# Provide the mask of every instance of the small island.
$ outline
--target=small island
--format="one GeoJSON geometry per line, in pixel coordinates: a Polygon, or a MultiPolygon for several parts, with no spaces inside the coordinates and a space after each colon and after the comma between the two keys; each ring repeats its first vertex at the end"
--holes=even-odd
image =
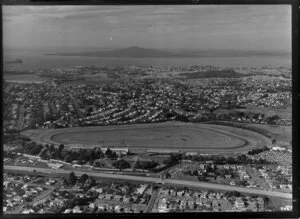
{"type": "Polygon", "coordinates": [[[52,56],[78,56],[101,57],[124,57],[129,58],[127,57],[140,58],[169,58],[198,57],[225,57],[223,56],[230,57],[248,57],[257,55],[264,56],[273,56],[288,55],[284,52],[264,51],[250,51],[228,50],[205,50],[197,49],[199,50],[172,51],[168,51],[157,49],[141,48],[143,47],[132,46],[132,47],[113,50],[107,51],[81,52],[73,53],[47,53],[43,55],[52,56]]]}

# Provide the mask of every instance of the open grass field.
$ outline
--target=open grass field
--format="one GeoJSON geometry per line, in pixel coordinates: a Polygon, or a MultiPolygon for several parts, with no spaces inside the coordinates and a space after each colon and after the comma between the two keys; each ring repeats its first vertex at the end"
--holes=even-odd
{"type": "Polygon", "coordinates": [[[279,142],[284,142],[288,144],[291,144],[292,138],[292,126],[287,126],[273,125],[269,125],[249,124],[245,127],[249,127],[257,129],[263,131],[260,133],[265,133],[269,136],[276,139],[278,143],[279,142]]]}
{"type": "Polygon", "coordinates": [[[289,147],[292,147],[292,126],[277,125],[259,124],[255,124],[236,122],[221,121],[211,122],[214,124],[226,125],[239,127],[251,130],[266,136],[276,139],[276,143],[281,143],[289,147]]]}
{"type": "Polygon", "coordinates": [[[125,145],[130,149],[140,148],[147,149],[176,149],[186,151],[225,152],[229,152],[246,151],[254,147],[260,147],[271,143],[268,138],[258,133],[233,127],[208,124],[201,124],[177,122],[167,122],[163,123],[142,124],[94,127],[83,127],[59,129],[28,130],[21,133],[40,143],[47,144],[58,144],[62,143],[67,147],[86,146],[84,147],[107,146],[116,146],[125,145]]]}

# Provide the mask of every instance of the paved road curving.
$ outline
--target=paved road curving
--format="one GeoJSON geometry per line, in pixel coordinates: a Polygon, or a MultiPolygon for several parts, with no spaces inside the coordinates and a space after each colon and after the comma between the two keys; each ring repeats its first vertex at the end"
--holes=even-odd
{"type": "MultiPolygon", "coordinates": [[[[278,197],[286,199],[292,199],[292,194],[273,191],[269,191],[250,188],[238,187],[226,185],[209,183],[203,182],[197,182],[182,180],[169,179],[165,179],[163,183],[168,184],[186,186],[201,188],[213,190],[234,191],[238,191],[244,193],[254,194],[261,195],[265,196],[278,197]]],[[[100,177],[117,179],[121,179],[137,181],[160,183],[160,179],[151,177],[134,176],[128,175],[120,175],[104,173],[99,173],[89,172],[88,175],[96,177],[100,177]]],[[[68,174],[71,172],[66,170],[60,169],[57,170],[53,169],[41,168],[37,168],[18,166],[12,166],[4,165],[4,170],[10,170],[32,172],[34,168],[38,172],[45,174],[68,174]]],[[[72,171],[77,175],[81,175],[86,174],[86,172],[80,171],[72,171]]]]}

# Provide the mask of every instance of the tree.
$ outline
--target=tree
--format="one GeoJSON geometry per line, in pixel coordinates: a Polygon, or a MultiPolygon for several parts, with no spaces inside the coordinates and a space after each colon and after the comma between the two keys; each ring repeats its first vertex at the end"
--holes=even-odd
{"type": "Polygon", "coordinates": [[[116,159],[118,157],[116,153],[117,152],[112,152],[111,156],[109,157],[112,159],[116,159]]]}
{"type": "Polygon", "coordinates": [[[91,157],[90,156],[89,163],[92,167],[93,165],[94,161],[93,163],[93,158],[91,157]]]}
{"type": "Polygon", "coordinates": [[[92,161],[96,159],[96,152],[95,147],[94,149],[90,151],[90,160],[92,160],[92,161]]]}
{"type": "Polygon", "coordinates": [[[229,191],[231,192],[226,192],[226,195],[229,197],[235,196],[236,197],[241,197],[241,196],[240,192],[236,191],[229,191]]]}
{"type": "Polygon", "coordinates": [[[247,181],[245,180],[241,180],[241,182],[240,180],[238,184],[243,186],[247,186],[247,181]]]}
{"type": "Polygon", "coordinates": [[[181,159],[181,155],[175,155],[172,153],[168,159],[163,161],[164,164],[168,165],[173,163],[176,162],[181,159]]]}
{"type": "Polygon", "coordinates": [[[198,176],[198,171],[196,170],[193,171],[193,176],[198,176]]]}
{"type": "Polygon", "coordinates": [[[167,179],[171,177],[171,175],[168,171],[165,176],[166,176],[166,180],[167,179]]]}
{"type": "Polygon", "coordinates": [[[198,156],[194,155],[193,157],[192,155],[192,161],[198,161],[198,156]]]}
{"type": "Polygon", "coordinates": [[[211,165],[208,165],[206,169],[207,172],[214,172],[214,170],[211,165]]]}
{"type": "Polygon", "coordinates": [[[172,153],[170,156],[170,161],[173,162],[177,161],[177,157],[172,153]]]}
{"type": "Polygon", "coordinates": [[[198,180],[201,181],[206,181],[206,177],[202,175],[200,175],[199,177],[198,175],[198,180]]]}
{"type": "Polygon", "coordinates": [[[111,149],[108,148],[105,153],[105,154],[109,159],[112,155],[112,153],[111,149]]]}
{"type": "Polygon", "coordinates": [[[265,196],[264,195],[263,199],[266,205],[267,203],[268,205],[269,199],[269,197],[265,196]]]}
{"type": "Polygon", "coordinates": [[[97,154],[96,158],[99,159],[100,158],[101,159],[105,157],[104,153],[101,151],[100,150],[97,154]]]}
{"type": "Polygon", "coordinates": [[[77,180],[76,176],[75,176],[74,172],[71,172],[69,175],[68,180],[67,178],[67,183],[70,185],[75,185],[75,184],[77,180]]]}
{"type": "Polygon", "coordinates": [[[137,161],[135,165],[135,168],[138,169],[144,169],[148,170],[153,168],[157,166],[158,165],[157,162],[153,161],[145,161],[143,162],[137,161]]]}
{"type": "Polygon", "coordinates": [[[188,122],[188,120],[186,116],[181,115],[177,115],[176,118],[176,120],[183,121],[184,122],[188,122]]]}
{"type": "Polygon", "coordinates": [[[141,168],[141,165],[139,160],[138,159],[135,163],[135,164],[133,168],[137,169],[141,168]]]}
{"type": "Polygon", "coordinates": [[[115,161],[112,165],[117,168],[121,170],[122,169],[126,169],[130,167],[130,164],[126,161],[123,159],[115,161]]]}
{"type": "Polygon", "coordinates": [[[50,152],[53,152],[55,149],[53,144],[51,144],[49,148],[50,152]]]}
{"type": "Polygon", "coordinates": [[[64,144],[60,144],[59,147],[59,148],[60,153],[64,148],[64,144]]]}
{"type": "Polygon", "coordinates": [[[88,178],[85,182],[86,186],[90,187],[94,186],[96,182],[94,178],[92,177],[88,177],[88,178]]]}
{"type": "Polygon", "coordinates": [[[86,183],[84,182],[90,177],[86,174],[85,174],[81,175],[81,176],[78,180],[78,182],[82,183],[86,183]]]}
{"type": "Polygon", "coordinates": [[[31,148],[29,153],[33,155],[36,155],[40,153],[43,147],[44,146],[39,145],[35,145],[37,146],[34,146],[31,148]]]}
{"type": "Polygon", "coordinates": [[[55,159],[62,159],[62,157],[60,151],[57,150],[52,153],[52,157],[55,159]]]}
{"type": "Polygon", "coordinates": [[[192,173],[191,170],[189,170],[186,172],[188,176],[189,174],[191,177],[192,173]]]}

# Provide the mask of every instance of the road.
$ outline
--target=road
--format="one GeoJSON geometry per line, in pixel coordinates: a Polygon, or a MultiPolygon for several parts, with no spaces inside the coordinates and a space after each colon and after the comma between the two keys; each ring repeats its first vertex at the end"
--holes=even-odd
{"type": "Polygon", "coordinates": [[[150,213],[152,210],[156,200],[157,200],[157,196],[158,196],[162,188],[160,187],[161,188],[156,188],[154,192],[152,193],[151,197],[147,206],[146,213],[150,213]]]}
{"type": "MultiPolygon", "coordinates": [[[[212,190],[231,191],[237,191],[243,193],[262,195],[265,196],[278,197],[286,199],[292,199],[292,194],[273,191],[269,191],[250,188],[238,187],[226,185],[209,183],[203,182],[196,182],[183,180],[169,179],[163,179],[164,183],[167,184],[201,188],[206,189],[212,190]]],[[[161,181],[160,179],[151,177],[134,176],[128,175],[120,175],[104,173],[89,172],[88,175],[90,176],[107,178],[120,179],[148,182],[149,183],[160,183],[161,181]]],[[[18,166],[12,166],[4,165],[4,171],[7,170],[33,172],[33,168],[38,172],[45,174],[63,174],[68,175],[71,171],[61,169],[57,169],[37,168],[18,166]]],[[[86,174],[86,172],[80,171],[72,171],[77,175],[81,175],[86,174]]]]}
{"type": "Polygon", "coordinates": [[[22,130],[22,129],[24,125],[24,104],[20,106],[19,116],[17,124],[17,128],[18,130],[22,130]]]}

